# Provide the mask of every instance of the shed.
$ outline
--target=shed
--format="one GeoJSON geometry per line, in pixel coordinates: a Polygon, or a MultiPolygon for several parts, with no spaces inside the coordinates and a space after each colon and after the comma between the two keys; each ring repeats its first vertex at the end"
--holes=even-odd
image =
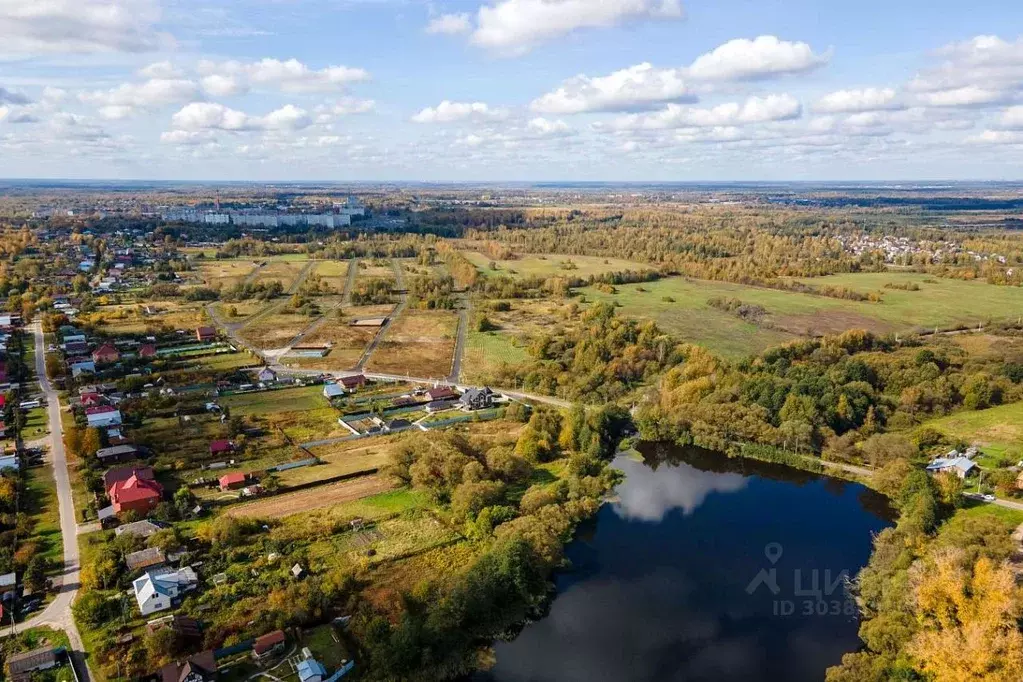
{"type": "Polygon", "coordinates": [[[323,665],[313,658],[306,658],[299,663],[296,667],[300,682],[322,682],[327,676],[327,672],[323,665]]]}
{"type": "Polygon", "coordinates": [[[7,661],[7,668],[12,680],[19,681],[30,679],[32,672],[47,670],[59,666],[66,651],[62,648],[42,647],[10,656],[7,661]]]}
{"type": "Polygon", "coordinates": [[[209,446],[209,450],[211,454],[215,455],[227,453],[232,451],[234,447],[230,440],[223,439],[212,441],[209,446]]]}
{"type": "Polygon", "coordinates": [[[283,649],[286,641],[285,633],[280,630],[276,630],[256,638],[252,648],[253,656],[258,660],[266,658],[283,649]]]}
{"type": "Polygon", "coordinates": [[[239,488],[244,486],[248,479],[247,474],[240,472],[226,474],[219,479],[219,486],[222,491],[225,491],[239,488]]]}
{"type": "Polygon", "coordinates": [[[337,383],[329,383],[324,385],[323,392],[324,397],[329,400],[340,397],[345,395],[345,389],[337,383]]]}
{"type": "Polygon", "coordinates": [[[130,553],[125,556],[125,563],[130,570],[139,570],[161,565],[166,562],[166,556],[162,550],[156,547],[149,548],[130,553]]]}

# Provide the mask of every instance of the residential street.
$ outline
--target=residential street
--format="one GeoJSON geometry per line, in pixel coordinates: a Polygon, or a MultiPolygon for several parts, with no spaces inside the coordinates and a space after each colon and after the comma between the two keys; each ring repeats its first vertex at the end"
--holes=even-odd
{"type": "MultiPolygon", "coordinates": [[[[74,660],[81,682],[87,682],[90,678],[82,657],[83,645],[71,612],[71,607],[79,586],[79,553],[77,539],[77,526],[68,468],[62,436],[59,396],[47,379],[45,369],[45,339],[40,325],[37,321],[31,327],[35,340],[35,357],[36,371],[40,386],[46,398],[50,431],[48,458],[53,467],[59,504],[59,513],[63,547],[64,564],[62,574],[53,582],[59,591],[55,599],[39,614],[16,626],[15,630],[19,632],[28,628],[44,625],[63,630],[67,633],[74,653],[74,660]]],[[[10,628],[5,628],[0,636],[10,634],[10,628]]]]}

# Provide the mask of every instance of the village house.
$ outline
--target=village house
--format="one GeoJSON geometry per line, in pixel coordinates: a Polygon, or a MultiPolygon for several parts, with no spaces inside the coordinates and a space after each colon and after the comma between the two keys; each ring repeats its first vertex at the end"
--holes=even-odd
{"type": "Polygon", "coordinates": [[[235,473],[226,474],[219,479],[219,486],[221,491],[228,491],[244,487],[248,479],[247,474],[239,472],[235,473]]]}
{"type": "Polygon", "coordinates": [[[206,326],[201,326],[196,329],[196,339],[201,342],[210,342],[216,340],[216,330],[214,327],[206,326]]]}
{"type": "Polygon", "coordinates": [[[151,343],[148,343],[141,346],[138,351],[138,357],[142,359],[152,359],[157,357],[157,350],[155,345],[151,343]]]}
{"type": "Polygon", "coordinates": [[[209,446],[209,451],[211,455],[220,455],[232,452],[235,447],[231,441],[224,439],[219,439],[211,442],[209,446]]]}
{"type": "Polygon", "coordinates": [[[121,425],[122,419],[120,411],[112,406],[96,406],[94,407],[86,408],[86,419],[89,427],[98,428],[121,425]]]}
{"type": "Polygon", "coordinates": [[[119,536],[124,534],[131,535],[146,539],[163,529],[163,526],[149,520],[144,520],[128,523],[120,526],[115,529],[115,534],[119,536]]]}
{"type": "Polygon", "coordinates": [[[431,402],[440,401],[454,400],[460,397],[458,393],[453,388],[446,386],[440,386],[428,390],[426,394],[431,402]]]}
{"type": "Polygon", "coordinates": [[[976,463],[964,456],[958,456],[956,457],[942,457],[936,458],[929,463],[926,468],[927,472],[934,474],[943,473],[953,473],[960,478],[964,479],[976,471],[977,467],[976,463]]]}
{"type": "Polygon", "coordinates": [[[171,608],[181,594],[194,588],[198,580],[194,570],[190,567],[175,569],[158,569],[149,571],[141,577],[133,581],[134,594],[141,613],[144,616],[171,608]]]}
{"type": "Polygon", "coordinates": [[[361,374],[356,375],[344,376],[337,379],[337,383],[348,391],[352,391],[365,385],[366,383],[366,377],[361,374]]]}
{"type": "Polygon", "coordinates": [[[166,563],[167,558],[163,551],[157,547],[152,547],[130,553],[125,556],[125,564],[130,571],[142,570],[160,566],[166,563]]]}
{"type": "Polygon", "coordinates": [[[466,408],[470,410],[478,410],[492,407],[494,398],[494,392],[485,386],[484,388],[470,388],[465,391],[459,399],[459,402],[466,408]]]}
{"type": "Polygon", "coordinates": [[[120,358],[120,354],[116,347],[110,343],[104,343],[94,350],[91,355],[92,359],[97,365],[104,364],[109,364],[117,362],[120,358]]]}
{"type": "Polygon", "coordinates": [[[259,371],[257,377],[259,382],[267,383],[271,383],[277,381],[277,375],[275,371],[268,367],[265,367],[259,371]]]}
{"type": "Polygon", "coordinates": [[[125,511],[132,511],[145,515],[159,504],[162,498],[163,487],[154,480],[153,470],[149,467],[128,467],[108,471],[104,476],[104,483],[113,508],[115,513],[119,514],[125,511]]]}
{"type": "Polygon", "coordinates": [[[11,655],[7,661],[7,668],[10,680],[14,682],[28,682],[32,677],[32,673],[39,672],[52,669],[62,664],[66,656],[66,652],[64,648],[42,647],[27,652],[11,655]]]}
{"type": "Polygon", "coordinates": [[[96,366],[94,362],[90,360],[83,360],[70,363],[70,368],[73,378],[76,378],[83,374],[95,374],[96,370],[96,366]]]}
{"type": "Polygon", "coordinates": [[[313,658],[306,658],[298,663],[296,667],[300,682],[321,682],[328,677],[327,672],[323,665],[313,658]]]}
{"type": "Polygon", "coordinates": [[[2,596],[15,591],[17,586],[16,573],[12,571],[12,572],[6,574],[0,575],[0,596],[2,596]]]}
{"type": "Polygon", "coordinates": [[[139,458],[143,456],[143,452],[138,446],[131,444],[123,444],[99,449],[96,453],[96,457],[103,463],[116,462],[139,458]]]}
{"type": "Polygon", "coordinates": [[[253,657],[257,662],[261,662],[284,650],[286,639],[284,632],[280,630],[277,630],[256,638],[253,645],[252,652],[253,657]]]}
{"type": "Polygon", "coordinates": [[[346,392],[344,388],[341,385],[334,383],[325,384],[322,392],[323,396],[329,400],[344,396],[346,392]]]}
{"type": "Polygon", "coordinates": [[[211,682],[217,678],[217,666],[213,651],[207,650],[189,657],[183,661],[170,663],[161,667],[158,678],[160,682],[211,682]]]}

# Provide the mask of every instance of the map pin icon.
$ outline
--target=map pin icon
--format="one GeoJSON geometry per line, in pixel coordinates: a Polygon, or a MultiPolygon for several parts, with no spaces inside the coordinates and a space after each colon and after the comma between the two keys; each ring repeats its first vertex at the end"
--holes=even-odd
{"type": "Polygon", "coordinates": [[[765,548],[765,555],[772,565],[776,564],[781,557],[783,552],[782,544],[774,542],[766,545],[765,548]]]}

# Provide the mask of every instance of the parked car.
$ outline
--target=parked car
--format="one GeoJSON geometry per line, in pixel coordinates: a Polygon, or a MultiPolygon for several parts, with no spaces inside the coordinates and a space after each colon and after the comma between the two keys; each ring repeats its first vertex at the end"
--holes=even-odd
{"type": "Polygon", "coordinates": [[[993,495],[989,494],[985,494],[984,496],[983,494],[983,500],[987,502],[994,502],[997,498],[993,495]]]}

